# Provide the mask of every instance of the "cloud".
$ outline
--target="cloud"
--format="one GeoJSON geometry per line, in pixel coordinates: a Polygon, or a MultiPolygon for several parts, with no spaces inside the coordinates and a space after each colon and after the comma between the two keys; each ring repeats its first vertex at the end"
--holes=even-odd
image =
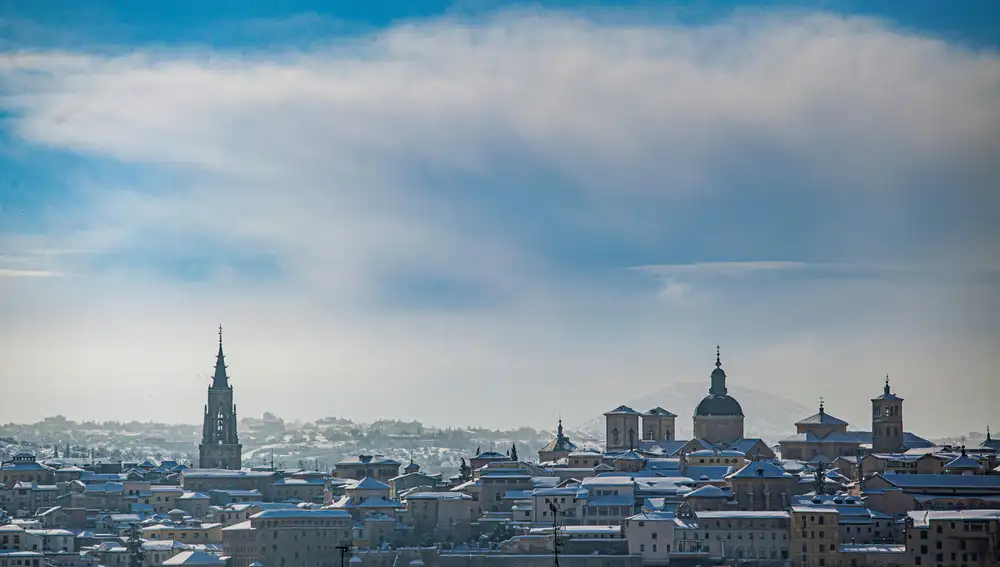
{"type": "Polygon", "coordinates": [[[38,270],[23,270],[8,268],[0,268],[0,277],[44,277],[61,276],[61,273],[57,272],[38,270]]]}
{"type": "Polygon", "coordinates": [[[341,412],[355,417],[414,416],[433,422],[545,422],[556,398],[581,422],[603,410],[609,379],[640,392],[705,374],[699,351],[733,343],[735,366],[766,390],[790,389],[811,403],[814,385],[799,385],[802,366],[856,394],[868,374],[883,374],[886,357],[905,360],[917,383],[933,388],[931,352],[973,354],[946,367],[970,386],[983,384],[995,302],[987,285],[942,291],[927,283],[880,276],[862,281],[799,280],[835,265],[992,264],[997,172],[1000,58],[861,19],[829,16],[746,15],[703,26],[592,19],[573,14],[512,12],[481,20],[450,18],[412,23],[296,49],[238,52],[186,46],[117,52],[43,51],[0,54],[0,109],[13,140],[34,152],[70,153],[83,159],[61,177],[67,190],[38,215],[40,235],[5,235],[3,253],[32,260],[12,268],[71,273],[73,278],[2,278],[4,328],[18,339],[2,347],[12,368],[2,378],[31,395],[19,375],[56,391],[62,378],[114,387],[123,412],[145,383],[179,383],[177,400],[155,410],[178,415],[200,407],[206,362],[194,357],[221,318],[231,330],[241,407],[313,416],[341,412]],[[504,398],[512,387],[532,390],[501,416],[484,416],[469,391],[485,402],[504,398]],[[780,359],[801,345],[837,345],[838,358],[809,347],[790,369],[780,359]],[[38,350],[51,341],[63,345],[60,363],[38,350]],[[30,254],[41,249],[87,250],[80,254],[30,254]],[[649,274],[668,279],[667,285],[648,290],[649,274]],[[963,329],[938,345],[941,329],[963,329]]]}

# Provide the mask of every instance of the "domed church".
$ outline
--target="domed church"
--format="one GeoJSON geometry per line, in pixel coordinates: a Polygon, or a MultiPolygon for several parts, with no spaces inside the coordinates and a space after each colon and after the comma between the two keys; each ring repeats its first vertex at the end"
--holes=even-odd
{"type": "Polygon", "coordinates": [[[726,374],[722,367],[720,351],[717,345],[717,356],[714,369],[711,374],[711,383],[709,393],[696,407],[693,418],[694,438],[702,439],[715,444],[735,441],[743,438],[744,432],[744,413],[741,406],[737,400],[728,394],[726,383],[726,374]]]}
{"type": "Polygon", "coordinates": [[[711,374],[711,380],[708,395],[701,400],[693,414],[693,440],[676,439],[675,415],[659,407],[642,413],[624,405],[605,413],[607,437],[605,453],[611,455],[635,451],[643,454],[672,457],[694,451],[707,450],[725,450],[742,452],[747,459],[774,459],[776,454],[761,438],[744,438],[744,412],[739,402],[728,393],[726,382],[727,376],[722,367],[720,351],[717,345],[715,367],[711,374]]]}

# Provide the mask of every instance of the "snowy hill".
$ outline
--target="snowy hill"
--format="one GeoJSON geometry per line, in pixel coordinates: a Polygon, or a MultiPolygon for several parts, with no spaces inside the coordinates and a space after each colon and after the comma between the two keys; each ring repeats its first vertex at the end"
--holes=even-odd
{"type": "MultiPolygon", "coordinates": [[[[748,388],[735,387],[729,389],[729,393],[739,401],[746,416],[745,431],[747,437],[760,437],[771,445],[795,432],[794,422],[815,413],[815,409],[773,394],[748,388]]],[[[625,404],[640,412],[659,406],[678,415],[676,422],[678,438],[690,438],[692,433],[692,417],[694,409],[707,393],[706,382],[683,382],[668,386],[630,401],[625,404]]],[[[604,416],[599,416],[575,428],[575,429],[598,438],[604,438],[604,416]]]]}

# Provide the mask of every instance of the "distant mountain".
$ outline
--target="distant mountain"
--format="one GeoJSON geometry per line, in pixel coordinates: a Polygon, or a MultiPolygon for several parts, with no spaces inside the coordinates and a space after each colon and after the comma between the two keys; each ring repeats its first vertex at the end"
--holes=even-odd
{"type": "MultiPolygon", "coordinates": [[[[729,393],[739,401],[746,416],[745,433],[747,437],[759,437],[772,444],[794,433],[796,421],[815,413],[815,409],[808,408],[798,403],[774,394],[747,388],[729,388],[729,393]]],[[[677,438],[690,438],[692,434],[692,417],[694,409],[707,393],[706,382],[681,382],[666,387],[625,403],[637,411],[643,412],[658,406],[677,414],[677,438]]],[[[605,431],[604,416],[599,416],[573,429],[603,439],[605,431]]]]}

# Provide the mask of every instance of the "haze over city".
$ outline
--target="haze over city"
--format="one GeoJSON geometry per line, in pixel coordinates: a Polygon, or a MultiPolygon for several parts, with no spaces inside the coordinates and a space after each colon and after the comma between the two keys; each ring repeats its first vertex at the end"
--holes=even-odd
{"type": "MultiPolygon", "coordinates": [[[[999,227],[1000,77],[997,32],[980,23],[989,7],[943,18],[930,13],[925,2],[772,2],[761,8],[654,9],[644,5],[381,4],[326,13],[316,6],[201,7],[186,1],[159,8],[102,2],[69,13],[34,2],[4,6],[0,20],[0,422],[31,421],[48,416],[200,423],[222,323],[230,376],[241,416],[273,412],[285,418],[417,419],[427,424],[552,428],[558,416],[573,426],[646,394],[693,382],[708,383],[719,344],[730,387],[758,390],[814,409],[821,395],[830,412],[864,429],[887,373],[906,404],[906,428],[927,437],[982,431],[996,413],[1000,359],[999,227]]],[[[665,397],[656,403],[688,420],[693,409],[665,397]]]]}

